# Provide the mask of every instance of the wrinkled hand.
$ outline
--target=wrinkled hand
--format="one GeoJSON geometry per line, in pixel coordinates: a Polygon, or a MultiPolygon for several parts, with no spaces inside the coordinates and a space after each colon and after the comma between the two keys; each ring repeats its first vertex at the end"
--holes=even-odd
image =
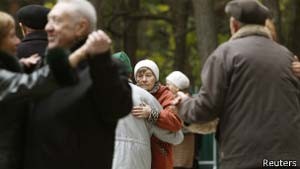
{"type": "Polygon", "coordinates": [[[40,62],[41,58],[37,53],[35,54],[34,54],[27,58],[21,58],[19,61],[21,64],[28,68],[30,68],[36,65],[40,62]]]}
{"type": "Polygon", "coordinates": [[[186,94],[180,91],[177,92],[177,97],[173,100],[172,104],[174,105],[178,105],[185,100],[189,98],[188,94],[186,94]]]}
{"type": "Polygon", "coordinates": [[[176,105],[175,106],[180,104],[181,100],[181,97],[177,96],[172,102],[172,105],[176,105]]]}
{"type": "Polygon", "coordinates": [[[102,30],[98,30],[93,32],[89,35],[87,40],[83,47],[87,55],[92,56],[96,54],[100,54],[106,52],[110,49],[111,45],[111,40],[107,34],[103,31],[102,30]]]}
{"type": "Polygon", "coordinates": [[[145,104],[138,106],[134,106],[131,112],[131,114],[137,118],[143,119],[147,119],[150,115],[151,111],[151,107],[149,105],[145,104]]]}
{"type": "Polygon", "coordinates": [[[298,56],[294,56],[295,59],[292,63],[292,69],[294,74],[299,78],[300,78],[300,62],[297,57],[298,56]]]}

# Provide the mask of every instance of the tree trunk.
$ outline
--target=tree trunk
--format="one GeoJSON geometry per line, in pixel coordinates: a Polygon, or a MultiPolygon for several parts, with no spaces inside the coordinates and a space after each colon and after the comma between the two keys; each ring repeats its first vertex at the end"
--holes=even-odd
{"type": "Polygon", "coordinates": [[[215,48],[216,48],[217,44],[217,36],[215,20],[214,11],[214,0],[193,0],[194,12],[196,28],[198,44],[197,46],[199,51],[199,55],[201,60],[201,64],[203,65],[208,57],[215,48]]]}
{"type": "Polygon", "coordinates": [[[173,18],[174,18],[173,23],[173,28],[175,39],[175,44],[176,44],[174,56],[175,57],[174,64],[173,66],[174,70],[179,70],[185,72],[186,72],[185,66],[188,59],[188,56],[186,50],[186,42],[187,26],[188,14],[189,0],[178,0],[174,1],[170,1],[171,10],[173,18]]]}
{"type": "Polygon", "coordinates": [[[285,23],[288,25],[287,42],[287,47],[293,52],[297,55],[300,56],[300,43],[298,42],[300,38],[300,16],[298,15],[297,15],[300,11],[300,1],[298,0],[290,0],[288,8],[290,13],[289,23],[285,23]]]}
{"type": "MultiPolygon", "coordinates": [[[[133,64],[134,64],[137,62],[136,55],[136,51],[138,47],[138,28],[139,20],[134,19],[130,17],[126,17],[125,20],[124,40],[124,47],[126,52],[129,56],[130,57],[133,64]]],[[[134,15],[134,13],[139,11],[140,7],[140,1],[138,0],[127,0],[126,8],[129,13],[130,13],[129,16],[132,15],[134,15]]]]}
{"type": "Polygon", "coordinates": [[[278,42],[281,43],[282,43],[283,38],[282,40],[281,22],[281,13],[279,5],[279,1],[277,0],[263,0],[263,4],[269,8],[272,13],[272,18],[275,24],[277,34],[278,42]]]}
{"type": "Polygon", "coordinates": [[[296,55],[300,56],[300,45],[299,41],[300,37],[300,18],[299,14],[300,10],[300,1],[298,0],[294,1],[295,3],[295,8],[293,12],[294,12],[294,24],[292,24],[293,28],[293,34],[291,34],[292,38],[292,49],[293,51],[296,55]]]}
{"type": "Polygon", "coordinates": [[[11,0],[13,1],[8,1],[8,8],[4,10],[6,11],[12,15],[15,16],[16,13],[19,8],[21,8],[21,6],[20,2],[16,0],[11,0]]]}
{"type": "Polygon", "coordinates": [[[97,14],[97,27],[98,29],[103,27],[103,21],[102,10],[104,10],[102,6],[102,2],[104,1],[101,0],[90,0],[90,1],[94,6],[96,10],[97,14]]]}

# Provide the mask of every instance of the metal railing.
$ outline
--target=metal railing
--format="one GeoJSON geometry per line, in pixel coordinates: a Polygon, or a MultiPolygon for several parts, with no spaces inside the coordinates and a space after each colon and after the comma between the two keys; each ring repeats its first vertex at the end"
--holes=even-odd
{"type": "MultiPolygon", "coordinates": [[[[198,161],[199,169],[205,168],[203,167],[205,166],[212,166],[208,168],[213,169],[218,169],[218,163],[217,148],[217,144],[214,136],[216,135],[212,134],[213,138],[212,136],[212,141],[213,143],[211,149],[212,147],[212,159],[210,160],[200,160],[198,161]]],[[[203,137],[206,137],[206,135],[203,135],[203,137]]]]}

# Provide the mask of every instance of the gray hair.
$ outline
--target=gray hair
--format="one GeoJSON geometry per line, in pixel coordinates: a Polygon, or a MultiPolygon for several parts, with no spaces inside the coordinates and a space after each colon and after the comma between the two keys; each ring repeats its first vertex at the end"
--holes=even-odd
{"type": "Polygon", "coordinates": [[[90,33],[91,32],[95,30],[96,30],[97,24],[97,16],[96,11],[94,7],[89,1],[85,0],[58,0],[57,4],[58,3],[67,3],[71,10],[74,10],[76,13],[76,15],[79,15],[87,19],[89,23],[90,28],[89,29],[90,33]]]}

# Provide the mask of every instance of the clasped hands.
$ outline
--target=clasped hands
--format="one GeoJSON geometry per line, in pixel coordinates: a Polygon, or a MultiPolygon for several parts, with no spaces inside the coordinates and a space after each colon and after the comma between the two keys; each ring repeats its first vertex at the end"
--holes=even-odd
{"type": "Polygon", "coordinates": [[[83,60],[87,59],[90,57],[96,56],[103,53],[107,52],[110,50],[112,41],[111,40],[109,36],[103,31],[102,30],[98,30],[89,34],[89,35],[84,45],[82,46],[71,54],[69,58],[71,66],[75,68],[77,64],[83,60]]]}

